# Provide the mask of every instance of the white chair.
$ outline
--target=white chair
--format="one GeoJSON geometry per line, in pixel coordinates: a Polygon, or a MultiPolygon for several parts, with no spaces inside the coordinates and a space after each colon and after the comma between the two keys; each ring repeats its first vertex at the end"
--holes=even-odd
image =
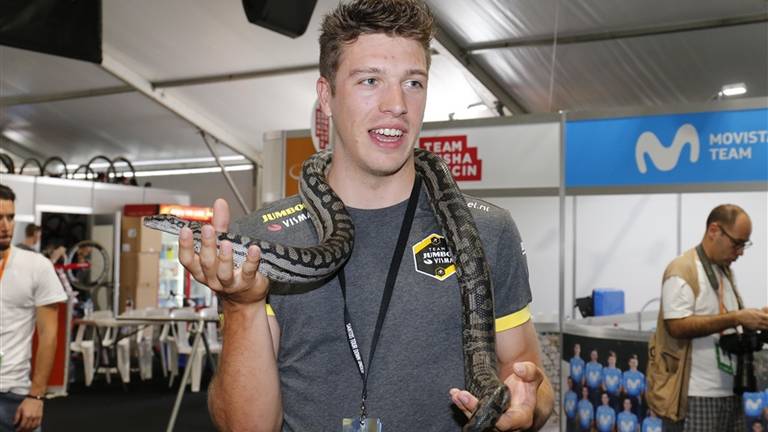
{"type": "MultiPolygon", "coordinates": [[[[85,339],[87,327],[91,324],[79,323],[77,330],[75,340],[70,343],[70,350],[81,353],[83,363],[85,386],[91,386],[96,370],[95,363],[95,352],[96,348],[95,337],[97,333],[94,328],[91,339],[85,339]]],[[[102,319],[109,319],[113,318],[112,311],[107,310],[103,311],[95,311],[86,318],[95,320],[102,319]]],[[[104,338],[111,337],[111,328],[108,328],[104,338]]],[[[106,379],[109,381],[109,374],[106,379]]]]}
{"type": "MultiPolygon", "coordinates": [[[[168,345],[168,357],[169,387],[171,387],[175,378],[179,373],[178,369],[179,355],[183,354],[187,355],[191,354],[192,348],[189,342],[189,337],[188,326],[191,322],[183,321],[172,322],[164,329],[161,337],[168,345]]],[[[171,311],[170,318],[182,318],[187,319],[199,317],[193,308],[184,308],[171,311]]],[[[195,365],[187,363],[187,367],[192,367],[192,387],[194,392],[196,387],[199,390],[200,374],[195,373],[195,365]]],[[[197,369],[201,368],[198,365],[197,369]]],[[[199,356],[194,357],[199,358],[199,356]]]]}
{"type": "MultiPolygon", "coordinates": [[[[155,330],[156,325],[144,325],[137,331],[136,338],[138,353],[138,360],[140,376],[142,380],[151,380],[153,375],[153,360],[154,354],[153,350],[155,330]]],[[[145,308],[143,317],[164,317],[169,316],[170,310],[166,308],[145,308]]],[[[161,344],[161,357],[164,369],[166,366],[165,353],[161,344]]]]}
{"type": "MultiPolygon", "coordinates": [[[[201,340],[198,346],[194,357],[190,359],[192,352],[192,346],[190,340],[189,326],[198,326],[200,322],[188,322],[180,321],[171,323],[170,330],[166,330],[165,339],[171,341],[169,353],[169,367],[170,375],[169,386],[172,386],[174,379],[178,374],[178,354],[184,354],[188,355],[187,367],[191,367],[191,392],[199,392],[200,388],[203,367],[206,356],[205,347],[201,340]]],[[[203,323],[206,340],[211,353],[216,354],[221,353],[221,345],[218,328],[216,322],[203,323]]],[[[198,315],[192,309],[182,309],[171,312],[171,317],[178,318],[216,318],[218,314],[215,308],[202,309],[198,315]]]]}
{"type": "MultiPolygon", "coordinates": [[[[122,381],[126,384],[130,382],[131,364],[131,336],[119,338],[115,346],[117,361],[117,369],[122,381]]],[[[113,345],[121,333],[133,331],[129,328],[121,327],[119,331],[115,332],[109,332],[110,337],[104,339],[104,346],[108,347],[113,345]]],[[[139,319],[146,316],[146,310],[140,309],[138,310],[129,310],[124,312],[120,317],[127,318],[132,318],[139,319]]],[[[137,330],[137,341],[141,330],[137,330]]]]}

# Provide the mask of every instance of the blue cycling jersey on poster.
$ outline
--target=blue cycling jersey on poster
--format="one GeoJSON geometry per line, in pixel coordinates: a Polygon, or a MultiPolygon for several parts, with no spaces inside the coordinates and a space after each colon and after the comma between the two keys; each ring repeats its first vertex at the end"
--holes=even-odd
{"type": "Polygon", "coordinates": [[[600,386],[602,378],[602,373],[603,367],[600,363],[596,362],[590,362],[586,364],[586,382],[587,386],[591,389],[596,389],[600,386]]]}
{"type": "Polygon", "coordinates": [[[570,359],[570,375],[573,380],[575,384],[580,385],[583,377],[584,371],[584,367],[585,363],[584,360],[579,357],[574,357],[570,359]]]}
{"type": "Polygon", "coordinates": [[[647,417],[643,420],[642,425],[641,432],[662,432],[662,420],[657,417],[647,417]]]}
{"type": "Polygon", "coordinates": [[[744,407],[744,412],[745,416],[753,418],[759,418],[762,414],[763,408],[767,406],[765,402],[764,396],[764,392],[745,392],[742,396],[743,403],[744,407]]]}
{"type": "Polygon", "coordinates": [[[622,373],[620,369],[613,367],[605,367],[602,371],[603,377],[602,381],[607,393],[615,396],[619,394],[621,386],[622,373]]]}
{"type": "Polygon", "coordinates": [[[578,402],[578,396],[574,391],[570,390],[565,394],[564,401],[564,410],[566,414],[567,418],[571,419],[575,418],[576,414],[576,406],[578,402]]]}
{"type": "Polygon", "coordinates": [[[590,426],[594,415],[594,411],[592,403],[588,400],[583,399],[578,402],[577,407],[579,418],[579,424],[582,429],[588,429],[590,426]]]}
{"type": "Polygon", "coordinates": [[[622,384],[627,394],[632,397],[636,397],[640,395],[645,389],[645,377],[641,372],[637,371],[628,370],[623,373],[622,378],[622,384]]]}
{"type": "Polygon", "coordinates": [[[623,411],[617,415],[616,423],[618,432],[636,432],[638,427],[638,418],[634,413],[630,412],[623,411]]]}
{"type": "Polygon", "coordinates": [[[597,408],[595,416],[596,427],[599,432],[612,432],[615,423],[616,417],[615,411],[611,406],[602,405],[597,408]]]}

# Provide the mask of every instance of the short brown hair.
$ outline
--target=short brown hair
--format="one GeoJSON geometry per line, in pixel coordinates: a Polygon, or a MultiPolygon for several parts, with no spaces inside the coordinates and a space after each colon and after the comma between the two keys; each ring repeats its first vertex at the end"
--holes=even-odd
{"type": "Polygon", "coordinates": [[[321,26],[320,45],[320,75],[329,81],[332,92],[335,91],[335,78],[341,55],[342,45],[353,43],[360,36],[366,34],[384,34],[394,37],[402,37],[414,40],[420,43],[424,50],[428,69],[430,64],[430,42],[432,38],[434,18],[428,6],[421,0],[356,0],[342,4],[325,16],[321,26]]]}
{"type": "Polygon", "coordinates": [[[25,226],[25,236],[27,237],[31,237],[35,235],[41,230],[40,226],[39,226],[35,224],[31,223],[25,226]]]}
{"type": "Polygon", "coordinates": [[[16,202],[15,201],[15,197],[16,197],[14,192],[12,189],[5,185],[0,184],[0,200],[8,200],[16,202]]]}
{"type": "Polygon", "coordinates": [[[709,227],[711,223],[719,223],[727,227],[732,227],[740,213],[746,215],[746,212],[739,206],[732,204],[723,204],[714,208],[709,215],[706,222],[706,226],[709,227]]]}

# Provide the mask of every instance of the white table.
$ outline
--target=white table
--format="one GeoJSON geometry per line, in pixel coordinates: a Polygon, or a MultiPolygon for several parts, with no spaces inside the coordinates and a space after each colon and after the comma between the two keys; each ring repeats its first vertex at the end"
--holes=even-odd
{"type": "Polygon", "coordinates": [[[209,322],[218,322],[218,317],[204,317],[200,316],[192,317],[181,317],[159,316],[138,317],[132,316],[127,317],[120,316],[112,320],[118,323],[125,323],[128,325],[142,325],[164,323],[175,323],[179,322],[194,323],[190,331],[195,334],[191,350],[179,388],[166,431],[169,432],[173,431],[180,406],[191,371],[191,365],[198,351],[199,343],[203,343],[207,357],[212,366],[215,374],[216,370],[216,364],[211,353],[209,344],[205,334],[205,324],[209,322]]]}

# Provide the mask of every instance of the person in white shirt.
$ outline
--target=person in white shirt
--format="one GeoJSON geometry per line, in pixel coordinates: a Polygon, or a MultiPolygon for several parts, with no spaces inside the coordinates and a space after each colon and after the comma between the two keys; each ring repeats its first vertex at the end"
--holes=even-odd
{"type": "MultiPolygon", "coordinates": [[[[675,262],[668,267],[662,287],[662,309],[664,325],[656,331],[667,331],[671,337],[681,341],[691,341],[690,373],[687,386],[687,413],[684,419],[676,422],[665,421],[664,430],[707,431],[744,431],[744,426],[740,399],[733,391],[736,356],[730,356],[719,347],[719,339],[722,334],[733,333],[738,328],[768,330],[768,308],[743,308],[730,265],[739,258],[752,243],[750,239],[752,228],[751,220],[743,209],[735,205],[725,204],[712,210],[706,222],[706,230],[700,245],[686,253],[691,266],[695,264],[695,279],[687,280],[682,272],[669,270],[675,262]],[[693,287],[698,284],[698,295],[693,287]]],[[[677,257],[677,263],[685,257],[677,257]]]]}
{"type": "Polygon", "coordinates": [[[15,194],[9,187],[0,184],[0,431],[39,431],[43,414],[43,403],[48,380],[54,363],[57,335],[57,303],[65,301],[67,297],[50,261],[41,254],[24,250],[11,245],[14,228],[15,204],[15,194]],[[36,325],[38,333],[38,343],[34,373],[30,379],[32,339],[36,325]]]}

